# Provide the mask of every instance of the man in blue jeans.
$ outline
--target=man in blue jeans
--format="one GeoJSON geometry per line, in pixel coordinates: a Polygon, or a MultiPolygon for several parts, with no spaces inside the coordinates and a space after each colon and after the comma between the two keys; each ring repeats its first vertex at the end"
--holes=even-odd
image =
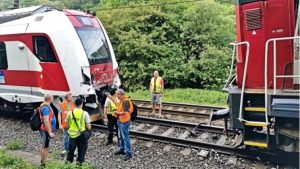
{"type": "Polygon", "coordinates": [[[120,150],[115,153],[116,155],[120,154],[125,155],[124,160],[126,161],[132,158],[132,152],[130,140],[129,131],[129,127],[131,122],[130,119],[130,115],[133,111],[133,105],[130,99],[127,99],[129,98],[125,96],[124,90],[120,89],[118,89],[116,93],[119,100],[119,102],[117,105],[117,110],[115,113],[118,118],[118,125],[120,142],[119,149],[120,150]]]}

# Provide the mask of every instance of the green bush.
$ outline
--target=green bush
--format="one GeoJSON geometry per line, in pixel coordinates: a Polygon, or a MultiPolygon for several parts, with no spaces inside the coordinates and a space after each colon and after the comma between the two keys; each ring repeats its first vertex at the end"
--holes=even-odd
{"type": "MultiPolygon", "coordinates": [[[[166,88],[192,88],[221,89],[228,75],[230,63],[230,53],[231,49],[229,43],[235,39],[234,24],[234,7],[232,4],[215,2],[214,0],[205,0],[195,3],[186,3],[174,5],[143,8],[136,8],[109,10],[100,11],[98,15],[104,24],[112,41],[117,58],[120,65],[120,72],[122,79],[123,87],[132,91],[147,88],[154,69],[158,69],[165,80],[165,84],[166,88]]],[[[101,8],[129,5],[137,2],[119,1],[112,1],[104,0],[101,4],[101,8]]],[[[157,1],[149,0],[147,3],[157,3],[157,1]]],[[[138,1],[142,3],[146,3],[145,1],[138,1]]]]}

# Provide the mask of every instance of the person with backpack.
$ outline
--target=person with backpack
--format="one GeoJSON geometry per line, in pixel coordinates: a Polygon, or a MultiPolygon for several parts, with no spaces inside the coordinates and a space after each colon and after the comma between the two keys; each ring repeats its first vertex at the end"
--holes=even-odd
{"type": "Polygon", "coordinates": [[[38,109],[38,112],[42,123],[41,123],[39,132],[41,137],[41,152],[40,150],[41,156],[41,165],[44,166],[47,158],[49,145],[50,143],[50,139],[54,137],[54,133],[53,132],[56,128],[56,120],[54,112],[52,108],[51,109],[51,104],[53,101],[53,96],[49,94],[46,94],[44,97],[44,101],[38,109]]]}
{"type": "Polygon", "coordinates": [[[131,120],[131,114],[134,110],[133,104],[131,100],[126,96],[124,90],[120,89],[119,88],[116,92],[117,98],[119,99],[119,103],[117,105],[117,110],[115,113],[115,114],[118,118],[117,123],[118,121],[118,125],[120,140],[119,149],[116,153],[115,151],[115,155],[121,155],[119,154],[125,155],[124,160],[125,161],[126,161],[132,158],[133,156],[130,139],[129,132],[129,128],[131,123],[130,118],[131,120]]]}
{"type": "Polygon", "coordinates": [[[87,151],[88,145],[88,141],[91,135],[90,131],[91,129],[91,121],[88,113],[87,112],[82,110],[83,105],[83,101],[80,97],[75,100],[75,106],[74,110],[68,113],[67,118],[67,123],[68,133],[70,137],[69,144],[69,149],[67,157],[67,162],[71,162],[72,164],[74,157],[74,153],[76,149],[77,147],[78,149],[77,163],[82,164],[85,160],[85,155],[87,151]]]}
{"type": "Polygon", "coordinates": [[[118,127],[117,123],[117,119],[115,116],[115,112],[117,109],[117,104],[114,104],[118,102],[118,100],[116,96],[116,88],[112,88],[109,95],[106,99],[104,106],[104,119],[103,119],[106,124],[107,122],[108,130],[108,134],[106,146],[107,146],[113,143],[113,137],[114,127],[116,130],[116,134],[118,138],[118,142],[119,144],[118,127]]]}
{"type": "Polygon", "coordinates": [[[65,99],[60,105],[60,109],[58,113],[59,130],[60,128],[63,132],[64,152],[63,150],[62,154],[67,154],[69,146],[69,138],[68,131],[66,123],[67,123],[66,120],[68,113],[68,112],[73,111],[74,107],[74,105],[72,95],[71,93],[67,93],[65,97],[65,99]]]}

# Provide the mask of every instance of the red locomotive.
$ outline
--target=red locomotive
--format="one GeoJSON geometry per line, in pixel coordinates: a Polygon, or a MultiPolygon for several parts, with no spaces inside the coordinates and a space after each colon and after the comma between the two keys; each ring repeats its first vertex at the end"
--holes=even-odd
{"type": "Polygon", "coordinates": [[[299,0],[238,0],[236,8],[236,20],[237,42],[232,43],[234,50],[232,58],[232,68],[228,82],[225,87],[229,94],[229,101],[231,128],[241,131],[242,143],[247,147],[273,149],[275,146],[279,151],[290,152],[299,152],[299,73],[299,49],[300,45],[299,28],[299,0]],[[234,67],[236,62],[236,70],[234,67]]]}

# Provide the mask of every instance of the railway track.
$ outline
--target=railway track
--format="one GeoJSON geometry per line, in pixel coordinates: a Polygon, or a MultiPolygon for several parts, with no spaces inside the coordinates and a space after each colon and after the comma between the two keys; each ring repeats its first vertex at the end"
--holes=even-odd
{"type": "MultiPolygon", "coordinates": [[[[178,115],[185,116],[200,117],[205,118],[209,117],[212,110],[218,110],[223,109],[226,107],[209,106],[205,106],[193,104],[187,104],[168,102],[163,102],[163,106],[162,113],[178,115]]],[[[150,101],[137,99],[133,99],[133,101],[137,106],[140,112],[151,112],[152,110],[152,106],[150,101]]]]}
{"type": "MultiPolygon", "coordinates": [[[[194,131],[193,129],[198,125],[194,123],[181,122],[169,120],[152,118],[144,117],[139,117],[132,125],[130,131],[130,135],[139,139],[151,141],[161,142],[167,144],[186,147],[190,147],[196,149],[200,149],[207,154],[212,151],[224,154],[236,156],[249,159],[258,160],[269,162],[276,164],[286,164],[287,161],[283,159],[298,159],[298,154],[292,154],[280,152],[270,152],[262,150],[254,149],[235,148],[231,146],[232,142],[227,138],[233,138],[234,134],[234,131],[228,129],[229,137],[226,137],[223,133],[223,127],[203,125],[199,125],[194,131]],[[192,129],[194,134],[190,134],[192,129]],[[281,158],[284,156],[286,158],[281,158]]],[[[96,124],[92,124],[92,128],[95,130],[99,130],[106,131],[107,127],[103,125],[96,124]]],[[[299,161],[295,160],[296,161],[288,161],[289,165],[297,166],[299,161]]]]}

